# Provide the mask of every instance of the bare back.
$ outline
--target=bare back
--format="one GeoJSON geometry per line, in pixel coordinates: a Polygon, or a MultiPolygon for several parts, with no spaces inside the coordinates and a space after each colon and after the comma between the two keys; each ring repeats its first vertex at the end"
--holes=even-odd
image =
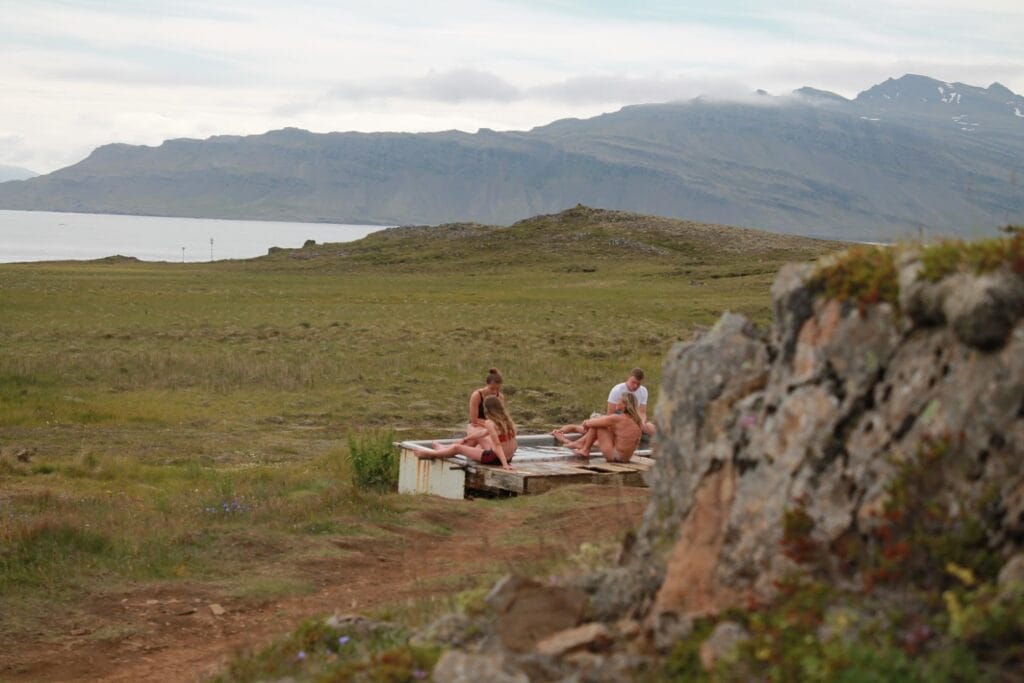
{"type": "Polygon", "coordinates": [[[615,415],[610,426],[615,450],[624,461],[632,457],[638,446],[642,435],[642,431],[635,421],[626,415],[615,415]]]}

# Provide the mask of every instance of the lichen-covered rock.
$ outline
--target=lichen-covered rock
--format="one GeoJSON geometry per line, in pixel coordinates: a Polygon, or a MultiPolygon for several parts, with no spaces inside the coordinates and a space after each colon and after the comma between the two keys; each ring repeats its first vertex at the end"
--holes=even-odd
{"type": "MultiPolygon", "coordinates": [[[[916,590],[945,599],[950,638],[1018,637],[1024,630],[1006,610],[1019,608],[1024,587],[1024,290],[1024,251],[1019,240],[1011,245],[1012,266],[979,275],[958,260],[931,261],[928,281],[921,250],[896,255],[895,270],[888,252],[875,250],[868,265],[885,267],[865,273],[848,260],[833,260],[858,283],[820,279],[813,265],[784,267],[772,288],[774,324],[766,336],[742,316],[728,313],[695,340],[672,347],[665,363],[657,408],[658,452],[650,483],[651,499],[640,526],[623,546],[617,567],[570,580],[577,592],[557,593],[523,578],[504,580],[489,597],[503,674],[522,673],[530,680],[627,680],[656,663],[653,653],[685,665],[717,670],[748,636],[775,661],[773,632],[763,621],[723,622],[701,643],[709,623],[750,605],[784,605],[791,592],[819,586],[864,598],[851,604],[818,605],[801,638],[838,647],[862,647],[862,633],[888,630],[904,654],[940,648],[937,631],[918,614],[889,619],[889,598],[916,590]],[[848,302],[829,298],[823,292],[855,292],[848,302]],[[586,617],[595,623],[575,628],[586,617]]],[[[742,680],[761,663],[746,660],[734,673],[742,680]]],[[[912,607],[934,608],[931,598],[912,607]]]]}
{"type": "Polygon", "coordinates": [[[943,312],[950,327],[963,343],[984,350],[996,349],[1001,346],[1016,322],[1024,311],[1024,279],[1003,269],[992,273],[976,276],[957,274],[947,282],[947,292],[943,305],[943,312]]]}
{"type": "MultiPolygon", "coordinates": [[[[874,574],[851,558],[893,525],[888,515],[905,502],[907,478],[942,511],[935,514],[957,534],[990,524],[988,537],[971,536],[969,542],[987,544],[998,562],[1016,550],[1024,517],[1024,324],[1016,292],[1022,278],[998,275],[971,277],[971,287],[949,278],[941,297],[933,290],[917,290],[918,316],[931,326],[909,325],[887,302],[859,307],[822,297],[812,285],[807,267],[781,271],[773,291],[776,319],[769,343],[739,317],[727,313],[706,336],[673,349],[666,363],[658,411],[660,450],[649,506],[632,549],[624,558],[622,567],[663,577],[654,594],[636,594],[633,604],[645,604],[648,632],[656,636],[662,623],[680,623],[749,602],[772,600],[780,580],[809,563],[836,582],[876,580],[874,574]],[[957,321],[984,319],[990,331],[964,332],[957,321]],[[1002,317],[993,314],[995,300],[1005,304],[1002,317]],[[940,319],[949,319],[950,326],[934,326],[940,319]]],[[[899,533],[924,533],[929,521],[920,526],[899,533]]],[[[902,266],[918,279],[919,265],[902,266]]]]}
{"type": "Polygon", "coordinates": [[[701,662],[705,669],[709,671],[713,670],[718,662],[733,655],[739,645],[749,639],[748,633],[740,624],[730,621],[718,623],[710,636],[701,645],[699,652],[701,662]]]}

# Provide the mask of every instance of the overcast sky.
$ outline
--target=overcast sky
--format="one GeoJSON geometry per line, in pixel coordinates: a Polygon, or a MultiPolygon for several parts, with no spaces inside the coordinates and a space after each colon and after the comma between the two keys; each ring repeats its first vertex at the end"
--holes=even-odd
{"type": "Polygon", "coordinates": [[[291,125],[315,131],[527,129],[559,118],[590,116],[634,103],[688,99],[698,95],[742,96],[759,87],[778,95],[807,84],[851,97],[881,80],[911,72],[985,87],[995,81],[1024,94],[1024,3],[1019,0],[860,0],[856,3],[827,0],[714,0],[706,3],[677,0],[418,0],[360,0],[0,0],[0,162],[45,173],[81,160],[96,146],[111,142],[158,144],[167,138],[259,133],[291,125]]]}

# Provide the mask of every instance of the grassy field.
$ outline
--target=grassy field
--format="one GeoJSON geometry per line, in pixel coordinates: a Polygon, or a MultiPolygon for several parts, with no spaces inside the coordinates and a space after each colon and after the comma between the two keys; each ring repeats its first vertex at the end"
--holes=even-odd
{"type": "MultiPolygon", "coordinates": [[[[730,309],[767,322],[769,286],[779,265],[829,252],[836,244],[580,208],[501,229],[470,226],[390,230],[351,244],[317,245],[248,261],[201,264],[142,263],[122,261],[0,265],[0,444],[7,453],[0,463],[0,649],[15,642],[56,640],[76,619],[88,621],[90,598],[185,582],[197,593],[263,601],[315,591],[317,562],[345,563],[346,537],[366,544],[408,533],[453,534],[435,502],[354,490],[346,458],[346,435],[381,429],[425,438],[456,434],[465,418],[467,398],[493,364],[504,372],[511,413],[523,431],[546,430],[602,407],[608,388],[640,364],[655,398],[662,359],[669,347],[730,309]],[[10,455],[21,448],[31,453],[28,463],[10,455]]],[[[530,515],[530,501],[493,501],[488,514],[530,515]]],[[[21,660],[0,662],[0,678],[33,670],[21,660]]],[[[580,500],[556,495],[544,512],[571,510],[580,500]]],[[[131,638],[111,616],[101,637],[113,640],[131,638]]]]}

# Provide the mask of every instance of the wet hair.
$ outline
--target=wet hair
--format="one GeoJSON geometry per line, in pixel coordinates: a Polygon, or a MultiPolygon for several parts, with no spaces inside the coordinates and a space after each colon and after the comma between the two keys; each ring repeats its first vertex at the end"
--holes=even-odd
{"type": "Polygon", "coordinates": [[[485,383],[488,385],[496,383],[499,384],[503,384],[503,378],[501,372],[496,368],[490,368],[486,377],[485,383]]]}
{"type": "Polygon", "coordinates": [[[483,398],[483,406],[486,417],[495,423],[499,436],[503,436],[515,433],[516,429],[515,425],[509,415],[503,401],[496,396],[490,395],[483,398]]]}
{"type": "Polygon", "coordinates": [[[644,380],[645,374],[643,370],[638,367],[634,367],[631,371],[630,375],[638,380],[642,382],[644,380]]]}
{"type": "Polygon", "coordinates": [[[642,430],[643,428],[643,423],[638,411],[638,404],[635,395],[627,392],[623,394],[622,399],[621,399],[624,403],[624,413],[633,420],[642,430]]]}

